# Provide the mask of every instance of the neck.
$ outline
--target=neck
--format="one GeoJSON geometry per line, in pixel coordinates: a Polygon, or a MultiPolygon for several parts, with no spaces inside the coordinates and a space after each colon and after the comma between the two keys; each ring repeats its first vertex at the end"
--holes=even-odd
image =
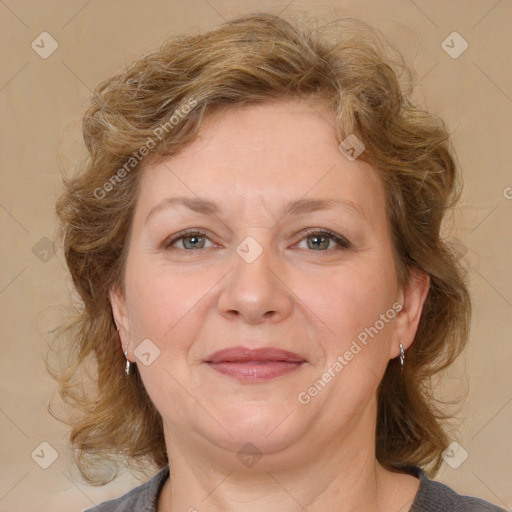
{"type": "Polygon", "coordinates": [[[333,440],[321,439],[319,435],[304,435],[301,441],[276,452],[266,453],[250,468],[243,466],[233,452],[198,439],[191,443],[190,433],[181,437],[178,431],[166,428],[166,440],[171,474],[162,491],[158,512],[174,512],[180,511],[221,512],[274,510],[282,512],[305,510],[312,512],[331,510],[339,512],[353,512],[363,510],[369,512],[382,512],[392,510],[409,510],[404,505],[406,498],[410,505],[420,482],[413,477],[387,471],[375,459],[375,424],[362,418],[360,422],[352,427],[348,434],[333,440]]]}

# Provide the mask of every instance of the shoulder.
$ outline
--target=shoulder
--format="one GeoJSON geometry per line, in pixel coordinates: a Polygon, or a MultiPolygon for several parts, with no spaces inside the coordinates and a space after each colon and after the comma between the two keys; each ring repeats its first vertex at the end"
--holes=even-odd
{"type": "Polygon", "coordinates": [[[437,512],[442,509],[445,512],[506,512],[506,510],[498,506],[475,497],[458,494],[452,489],[446,485],[439,482],[430,480],[424,471],[418,467],[413,467],[410,472],[420,479],[420,483],[419,488],[410,512],[437,512]]]}
{"type": "Polygon", "coordinates": [[[169,474],[169,467],[167,466],[160,470],[157,474],[148,481],[133,489],[124,495],[116,499],[107,501],[85,511],[86,512],[130,512],[135,510],[142,512],[156,512],[157,501],[161,490],[169,474]]]}

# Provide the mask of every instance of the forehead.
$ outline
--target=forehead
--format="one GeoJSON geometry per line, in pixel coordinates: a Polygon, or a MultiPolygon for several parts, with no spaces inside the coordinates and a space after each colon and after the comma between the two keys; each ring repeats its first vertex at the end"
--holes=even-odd
{"type": "Polygon", "coordinates": [[[303,198],[342,198],[352,202],[370,217],[380,218],[384,211],[384,187],[376,170],[369,164],[360,160],[350,161],[339,151],[335,131],[336,114],[317,103],[313,104],[303,100],[286,100],[218,111],[205,118],[196,140],[178,154],[156,164],[143,168],[140,184],[138,210],[147,215],[155,205],[170,196],[184,196],[213,199],[228,208],[232,206],[238,213],[245,209],[276,211],[285,203],[303,198]]]}

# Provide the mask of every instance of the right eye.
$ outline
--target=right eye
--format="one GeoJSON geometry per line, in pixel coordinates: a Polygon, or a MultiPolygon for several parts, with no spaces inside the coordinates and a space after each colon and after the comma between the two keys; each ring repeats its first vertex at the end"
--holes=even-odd
{"type": "Polygon", "coordinates": [[[205,241],[208,240],[205,233],[197,230],[191,229],[177,234],[166,240],[163,245],[163,248],[168,249],[192,250],[205,248],[205,241]],[[183,247],[173,247],[178,241],[182,241],[183,247]]]}

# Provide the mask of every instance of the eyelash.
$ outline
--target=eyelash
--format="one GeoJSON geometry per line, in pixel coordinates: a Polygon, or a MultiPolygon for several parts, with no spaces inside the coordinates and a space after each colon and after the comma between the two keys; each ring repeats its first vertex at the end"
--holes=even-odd
{"type": "MultiPolygon", "coordinates": [[[[329,252],[336,250],[348,249],[352,248],[352,244],[346,239],[329,230],[323,229],[310,228],[303,233],[303,237],[299,242],[311,236],[324,236],[333,240],[338,246],[336,249],[318,250],[319,251],[310,250],[316,252],[329,252]]],[[[197,235],[202,236],[206,236],[205,232],[195,229],[190,229],[179,233],[173,237],[164,241],[163,246],[164,249],[177,249],[172,247],[174,243],[182,239],[197,235]]],[[[183,249],[179,249],[190,253],[196,249],[183,249]]]]}

